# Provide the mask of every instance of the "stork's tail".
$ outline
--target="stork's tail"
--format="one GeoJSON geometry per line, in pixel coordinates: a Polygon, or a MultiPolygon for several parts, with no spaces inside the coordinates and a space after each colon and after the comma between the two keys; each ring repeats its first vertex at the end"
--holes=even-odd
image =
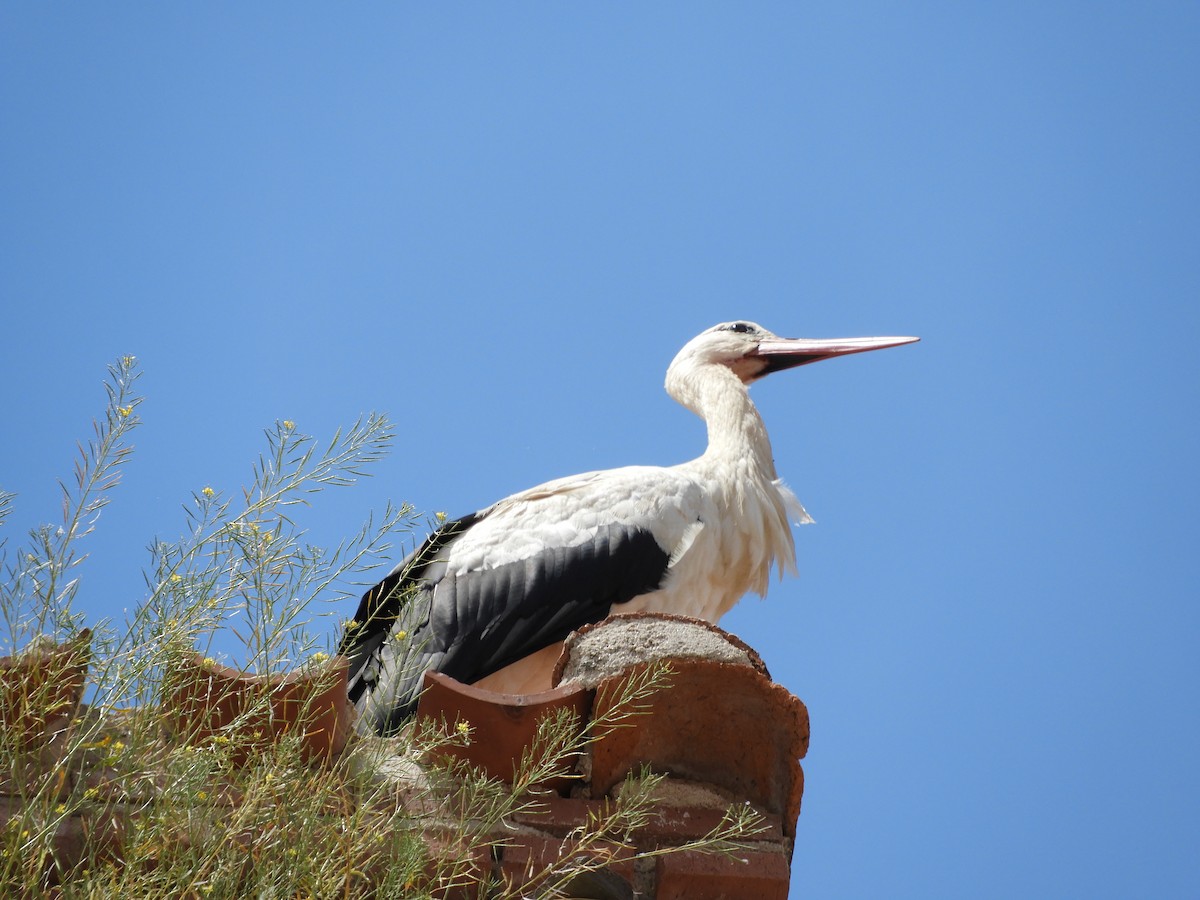
{"type": "Polygon", "coordinates": [[[799,500],[789,487],[780,479],[775,479],[773,483],[784,505],[789,521],[796,525],[813,524],[815,520],[809,515],[799,500]]]}

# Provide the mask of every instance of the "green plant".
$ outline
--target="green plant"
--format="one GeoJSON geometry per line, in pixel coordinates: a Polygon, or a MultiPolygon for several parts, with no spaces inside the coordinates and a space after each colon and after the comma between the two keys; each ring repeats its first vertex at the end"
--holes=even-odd
{"type": "MultiPolygon", "coordinates": [[[[5,575],[0,587],[0,617],[5,627],[0,636],[0,651],[14,652],[40,635],[61,639],[77,632],[83,617],[72,610],[80,579],[71,576],[87,556],[77,549],[78,542],[92,532],[100,512],[109,502],[108,492],[120,481],[121,469],[133,452],[128,437],[140,422],[137,410],[143,399],[134,392],[139,375],[135,357],[125,356],[109,367],[109,379],[103,384],[109,398],[103,417],[92,421],[93,438],[80,447],[71,483],[60,481],[63,513],[60,525],[43,524],[30,532],[26,549],[10,564],[7,553],[7,537],[0,541],[0,567],[5,575]]],[[[0,489],[0,526],[12,512],[15,495],[0,489]]]]}

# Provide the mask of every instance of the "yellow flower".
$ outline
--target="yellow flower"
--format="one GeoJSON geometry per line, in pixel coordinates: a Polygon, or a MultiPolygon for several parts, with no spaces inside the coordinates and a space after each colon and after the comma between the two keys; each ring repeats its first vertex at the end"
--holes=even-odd
{"type": "Polygon", "coordinates": [[[405,640],[408,636],[408,632],[404,630],[400,630],[395,633],[395,637],[399,640],[405,640]]]}
{"type": "Polygon", "coordinates": [[[66,804],[60,803],[55,808],[55,812],[60,815],[65,813],[67,810],[66,804]]]}
{"type": "Polygon", "coordinates": [[[172,584],[176,584],[180,583],[183,579],[181,575],[177,573],[173,573],[170,577],[170,581],[172,584]]]}
{"type": "Polygon", "coordinates": [[[319,651],[313,654],[312,658],[313,662],[322,663],[326,661],[330,658],[329,654],[319,651]]]}
{"type": "Polygon", "coordinates": [[[198,791],[195,796],[197,800],[203,801],[207,799],[209,795],[204,791],[198,791]]]}
{"type": "Polygon", "coordinates": [[[211,657],[205,657],[203,660],[203,665],[207,667],[212,667],[216,665],[215,659],[211,657]]]}
{"type": "Polygon", "coordinates": [[[92,787],[85,790],[83,794],[83,800],[88,801],[99,799],[99,789],[92,787]]]}
{"type": "Polygon", "coordinates": [[[434,514],[438,522],[445,522],[447,518],[447,513],[443,511],[439,511],[434,514]]]}
{"type": "Polygon", "coordinates": [[[458,732],[463,735],[467,735],[470,730],[470,726],[469,722],[464,720],[457,723],[456,727],[458,732]]]}
{"type": "Polygon", "coordinates": [[[290,420],[283,420],[282,424],[285,430],[291,431],[295,429],[295,425],[294,421],[290,420]]]}
{"type": "Polygon", "coordinates": [[[122,418],[126,418],[131,414],[133,410],[133,406],[124,406],[117,409],[118,413],[122,418]]]}
{"type": "Polygon", "coordinates": [[[206,498],[212,498],[215,494],[214,489],[210,486],[205,486],[201,492],[206,498]]]}
{"type": "Polygon", "coordinates": [[[122,357],[122,364],[126,367],[131,367],[136,361],[136,357],[131,355],[127,355],[122,357]]]}

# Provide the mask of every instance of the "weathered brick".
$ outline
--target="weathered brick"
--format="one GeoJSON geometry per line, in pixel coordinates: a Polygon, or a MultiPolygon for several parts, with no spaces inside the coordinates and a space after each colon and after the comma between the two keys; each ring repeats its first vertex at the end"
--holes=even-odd
{"type": "MultiPolygon", "coordinates": [[[[718,827],[724,819],[725,810],[690,807],[669,807],[657,806],[645,826],[636,833],[640,844],[667,846],[676,845],[705,836],[718,827]]],[[[755,837],[756,841],[782,843],[784,839],[780,816],[766,813],[762,820],[767,829],[755,837]]]]}
{"type": "Polygon", "coordinates": [[[536,805],[530,810],[519,812],[512,817],[513,822],[563,838],[586,820],[589,814],[599,814],[614,801],[563,797],[551,793],[536,797],[536,805]]]}
{"type": "MultiPolygon", "coordinates": [[[[576,685],[567,685],[536,694],[522,695],[501,694],[467,685],[438,672],[427,672],[425,678],[425,687],[418,704],[417,719],[443,723],[452,731],[461,723],[466,723],[476,737],[466,746],[448,746],[439,750],[445,756],[466,761],[483,769],[490,776],[511,784],[518,763],[534,741],[540,720],[563,709],[571,710],[577,716],[580,728],[591,698],[591,693],[576,685]]],[[[573,780],[566,775],[549,780],[548,786],[565,787],[573,780]]]]}
{"type": "Polygon", "coordinates": [[[656,900],[787,900],[790,872],[786,857],[780,852],[746,851],[730,856],[690,851],[664,855],[658,859],[656,900]]]}
{"type": "MultiPolygon", "coordinates": [[[[592,748],[591,784],[594,793],[607,792],[630,772],[647,765],[653,770],[713,785],[781,817],[785,835],[794,836],[804,781],[798,760],[807,752],[809,732],[808,714],[802,702],[754,668],[704,660],[674,659],[669,684],[645,700],[649,712],[629,719],[624,726],[606,733],[592,748]]],[[[603,717],[622,692],[620,684],[631,675],[627,673],[604,681],[595,694],[594,717],[603,717]]]]}
{"type": "Polygon", "coordinates": [[[634,880],[633,851],[629,848],[609,843],[598,843],[581,850],[568,841],[543,833],[523,831],[508,837],[500,851],[499,871],[505,882],[504,896],[518,892],[544,890],[548,883],[538,877],[544,873],[553,871],[555,878],[571,871],[572,863],[584,861],[598,865],[598,872],[578,875],[578,882],[569,879],[559,886],[572,888],[571,895],[585,884],[605,883],[628,888],[634,880]]]}

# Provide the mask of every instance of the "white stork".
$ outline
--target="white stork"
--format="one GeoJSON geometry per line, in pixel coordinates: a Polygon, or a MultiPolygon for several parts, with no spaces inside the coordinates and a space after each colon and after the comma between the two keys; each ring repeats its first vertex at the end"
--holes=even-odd
{"type": "Polygon", "coordinates": [[[653,611],[698,617],[714,623],[748,591],[765,595],[772,570],[795,572],[795,552],[789,517],[798,524],[811,521],[793,493],[778,479],[766,430],[747,387],[766,374],[829,358],[910,343],[918,338],[783,339],[749,321],[715,325],[687,343],[669,366],[665,387],[670,396],[706,421],[709,445],[701,457],[672,467],[631,466],[554,480],[504,499],[483,510],[442,525],[363,598],[340,646],[350,661],[350,696],[362,715],[362,725],[384,734],[395,732],[413,710],[425,670],[436,669],[464,682],[509,692],[545,690],[562,641],[571,631],[616,612],[653,611]]]}

